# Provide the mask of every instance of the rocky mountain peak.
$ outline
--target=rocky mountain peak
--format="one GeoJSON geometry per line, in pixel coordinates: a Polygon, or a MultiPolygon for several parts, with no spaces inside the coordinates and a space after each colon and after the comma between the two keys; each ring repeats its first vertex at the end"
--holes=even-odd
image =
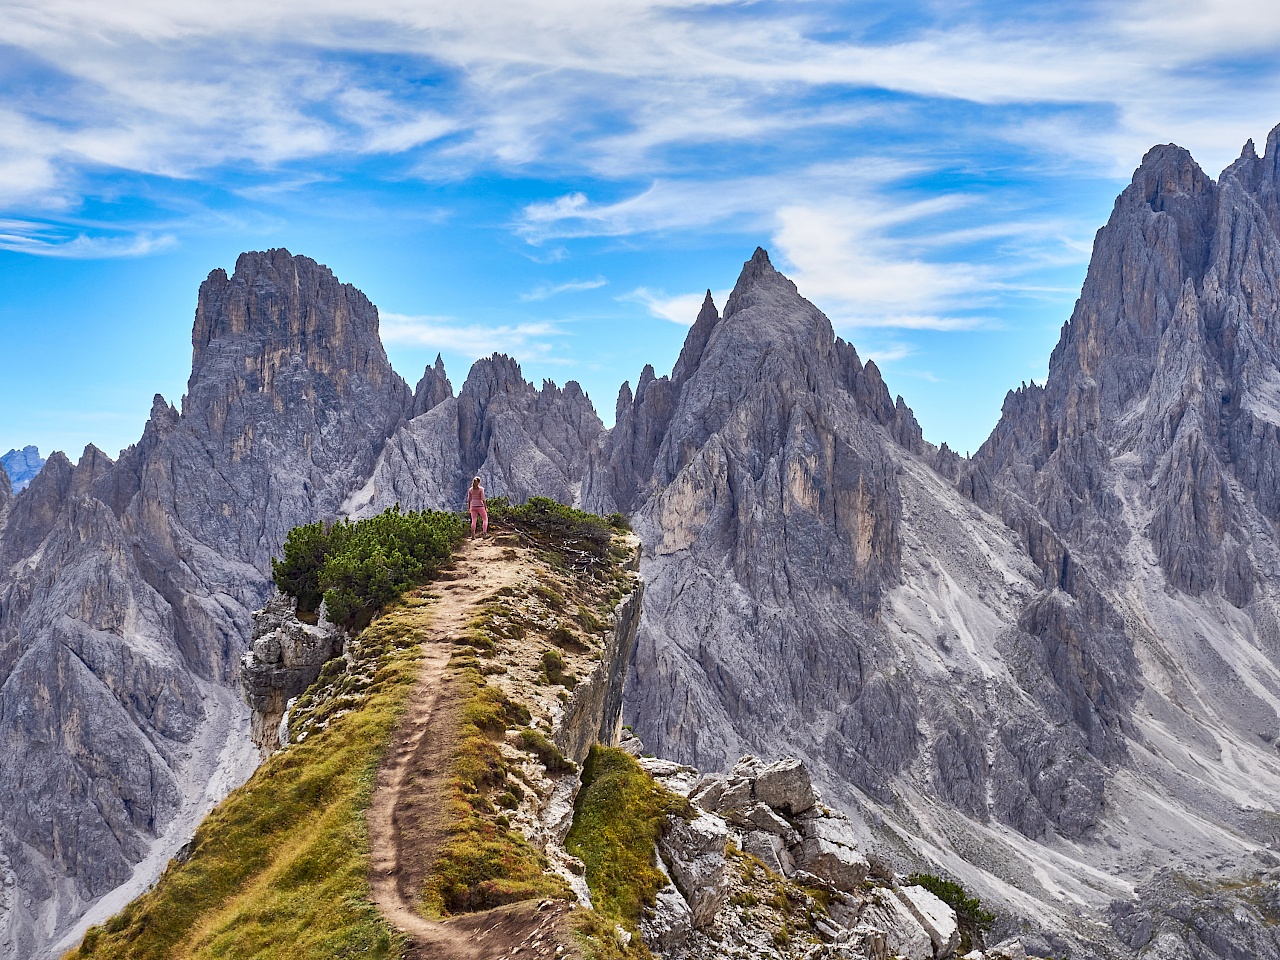
{"type": "Polygon", "coordinates": [[[752,257],[745,263],[733,290],[726,303],[723,317],[727,320],[748,307],[764,301],[800,295],[794,283],[774,268],[764,247],[757,247],[752,257]]]}
{"type": "Polygon", "coordinates": [[[415,390],[411,408],[408,414],[409,420],[421,415],[453,396],[453,388],[445,370],[441,354],[438,353],[434,365],[426,367],[422,376],[415,390]]]}
{"type": "Polygon", "coordinates": [[[37,446],[28,445],[20,449],[12,449],[7,453],[0,457],[0,472],[4,473],[11,484],[13,493],[18,493],[25,489],[44,465],[45,461],[40,455],[37,446]]]}
{"type": "MultiPolygon", "coordinates": [[[[677,383],[683,383],[693,374],[701,360],[705,348],[714,328],[722,319],[708,288],[698,315],[683,345],[672,374],[672,380],[677,383]]],[[[652,365],[645,365],[652,379],[652,365]]],[[[757,247],[759,254],[764,251],[757,247]]]]}
{"type": "Polygon", "coordinates": [[[356,287],[339,282],[329,268],[280,248],[241,254],[230,279],[222,269],[215,269],[200,287],[193,331],[193,364],[189,392],[195,393],[208,381],[217,381],[219,390],[228,378],[243,392],[272,392],[277,380],[297,380],[304,370],[331,379],[339,396],[353,379],[380,386],[399,379],[392,371],[379,337],[378,311],[356,287]]]}

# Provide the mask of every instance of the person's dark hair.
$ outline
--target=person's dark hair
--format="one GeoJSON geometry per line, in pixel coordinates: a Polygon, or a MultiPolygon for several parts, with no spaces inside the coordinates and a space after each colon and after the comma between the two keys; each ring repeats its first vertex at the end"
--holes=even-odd
{"type": "Polygon", "coordinates": [[[473,487],[477,487],[480,486],[481,478],[477,476],[473,480],[473,487]]]}

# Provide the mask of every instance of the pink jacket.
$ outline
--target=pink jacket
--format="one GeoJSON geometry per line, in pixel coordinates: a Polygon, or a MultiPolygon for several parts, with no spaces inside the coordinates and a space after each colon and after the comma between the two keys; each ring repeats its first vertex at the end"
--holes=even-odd
{"type": "Polygon", "coordinates": [[[483,488],[472,487],[468,489],[467,500],[468,509],[482,508],[486,506],[485,496],[483,488]]]}

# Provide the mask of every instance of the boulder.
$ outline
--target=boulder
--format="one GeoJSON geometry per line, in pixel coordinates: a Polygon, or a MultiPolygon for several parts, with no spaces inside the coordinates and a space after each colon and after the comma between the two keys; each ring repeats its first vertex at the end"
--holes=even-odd
{"type": "Polygon", "coordinates": [[[838,815],[824,816],[804,820],[800,825],[801,834],[806,839],[820,839],[855,849],[858,845],[858,839],[851,823],[846,817],[838,815]]]}
{"type": "Polygon", "coordinates": [[[666,759],[651,757],[639,757],[638,762],[642,769],[664,788],[681,796],[688,796],[698,782],[698,772],[694,769],[666,759]]]}
{"type": "MultiPolygon", "coordinates": [[[[1028,960],[1028,955],[1025,947],[1020,940],[1010,938],[987,950],[986,956],[994,960],[1028,960]]],[[[1157,952],[1157,956],[1162,955],[1157,952]]]]}
{"type": "Polygon", "coordinates": [[[695,786],[690,795],[690,799],[704,810],[715,811],[723,794],[730,784],[730,778],[722,774],[705,774],[695,786]]]}
{"type": "Polygon", "coordinates": [[[898,888],[895,892],[929,934],[933,943],[936,957],[942,960],[953,956],[960,942],[960,935],[955,910],[923,886],[912,885],[898,888]]]}
{"type": "Polygon", "coordinates": [[[932,940],[913,914],[892,891],[884,888],[877,888],[873,892],[861,916],[861,924],[883,932],[888,953],[906,960],[932,960],[934,953],[932,940]]]}
{"type": "Polygon", "coordinates": [[[767,804],[758,803],[745,812],[744,818],[753,828],[764,831],[793,842],[798,835],[790,823],[777,815],[767,804]]]}
{"type": "Polygon", "coordinates": [[[711,925],[723,903],[727,884],[725,873],[725,849],[728,838],[728,826],[718,817],[703,813],[692,820],[674,818],[659,843],[659,852],[674,882],[690,907],[694,927],[701,929],[711,925]]]}
{"type": "Polygon", "coordinates": [[[867,859],[853,848],[818,837],[812,837],[804,840],[791,851],[797,866],[842,890],[852,890],[866,878],[870,868],[867,859]]]}
{"type": "Polygon", "coordinates": [[[772,808],[795,816],[810,809],[815,805],[816,800],[809,774],[803,763],[795,758],[785,758],[760,768],[755,779],[755,798],[772,808]]]}
{"type": "Polygon", "coordinates": [[[859,925],[852,930],[847,941],[853,955],[868,960],[889,960],[889,950],[886,937],[883,931],[864,925],[859,925]]]}
{"type": "Polygon", "coordinates": [[[624,728],[620,736],[618,746],[625,752],[634,757],[638,758],[642,756],[645,751],[645,747],[643,741],[632,732],[631,730],[624,728]]]}

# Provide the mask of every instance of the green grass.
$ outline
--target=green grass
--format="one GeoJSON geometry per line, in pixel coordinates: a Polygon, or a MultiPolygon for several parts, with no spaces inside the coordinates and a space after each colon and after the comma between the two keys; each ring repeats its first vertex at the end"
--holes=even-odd
{"type": "Polygon", "coordinates": [[[397,958],[402,955],[403,939],[379,917],[368,890],[368,844],[364,819],[382,750],[397,722],[416,674],[417,644],[408,620],[415,614],[408,608],[396,611],[364,632],[356,645],[357,663],[349,676],[332,671],[309,692],[310,710],[296,721],[311,735],[269,759],[244,786],[234,792],[199,826],[189,861],[171,864],[154,888],[101,928],[93,928],[70,957],[92,957],[96,960],[160,960],[164,958],[235,958],[239,960],[332,960],[336,958],[397,958]],[[320,728],[316,718],[338,699],[356,707],[320,728]]]}
{"type": "Polygon", "coordinates": [[[595,911],[635,932],[643,907],[653,904],[657,893],[667,880],[654,864],[655,848],[668,814],[689,815],[689,802],[659,786],[630,755],[620,749],[593,745],[582,770],[582,786],[575,803],[574,821],[566,840],[566,850],[583,861],[595,911]]]}
{"type": "Polygon", "coordinates": [[[502,811],[517,799],[498,745],[507,729],[529,723],[529,711],[486,682],[478,669],[453,663],[449,682],[462,685],[463,703],[446,793],[447,835],[422,892],[422,907],[429,915],[444,916],[477,911],[531,899],[569,897],[568,887],[560,877],[548,873],[545,856],[517,831],[511,829],[502,811]]]}

